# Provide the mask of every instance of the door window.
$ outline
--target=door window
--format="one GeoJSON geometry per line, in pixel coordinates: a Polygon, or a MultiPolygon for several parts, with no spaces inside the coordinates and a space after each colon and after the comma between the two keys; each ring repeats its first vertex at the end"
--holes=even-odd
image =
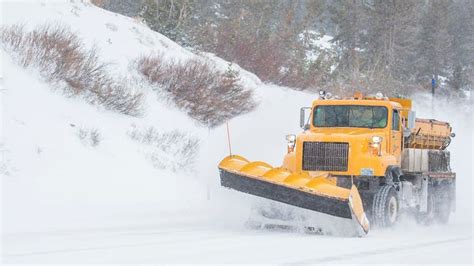
{"type": "Polygon", "coordinates": [[[398,110],[393,110],[392,121],[392,130],[394,130],[399,131],[400,129],[400,125],[398,124],[400,124],[399,120],[400,122],[399,114],[398,110]]]}

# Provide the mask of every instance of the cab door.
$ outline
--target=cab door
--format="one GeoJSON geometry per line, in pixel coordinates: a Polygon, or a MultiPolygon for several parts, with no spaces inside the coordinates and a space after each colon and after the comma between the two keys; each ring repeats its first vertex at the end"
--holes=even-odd
{"type": "Polygon", "coordinates": [[[400,111],[396,109],[393,109],[392,114],[391,132],[390,149],[390,153],[396,157],[398,162],[400,163],[400,159],[402,144],[402,137],[401,126],[400,115],[400,111]]]}

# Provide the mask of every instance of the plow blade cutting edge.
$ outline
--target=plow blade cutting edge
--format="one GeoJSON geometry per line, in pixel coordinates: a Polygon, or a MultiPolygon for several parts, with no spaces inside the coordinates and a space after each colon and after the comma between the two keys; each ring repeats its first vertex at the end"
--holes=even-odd
{"type": "Polygon", "coordinates": [[[221,184],[222,186],[242,192],[299,207],[305,209],[337,217],[348,220],[352,226],[353,235],[363,236],[369,231],[369,223],[364,212],[361,198],[356,187],[353,184],[351,189],[342,188],[335,185],[329,181],[324,177],[312,177],[306,172],[294,173],[283,168],[274,168],[269,164],[262,162],[251,162],[240,156],[234,154],[223,159],[219,165],[221,184]]]}

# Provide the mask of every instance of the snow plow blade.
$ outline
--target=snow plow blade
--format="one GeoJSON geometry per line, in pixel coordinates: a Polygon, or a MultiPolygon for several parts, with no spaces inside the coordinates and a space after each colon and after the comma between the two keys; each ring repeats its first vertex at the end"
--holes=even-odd
{"type": "Polygon", "coordinates": [[[274,168],[269,164],[262,162],[250,162],[241,156],[235,155],[224,158],[219,165],[221,185],[225,187],[249,194],[288,204],[294,206],[313,211],[345,219],[351,222],[353,235],[362,236],[367,234],[369,229],[369,223],[364,212],[361,198],[356,187],[353,184],[351,189],[339,187],[330,182],[326,177],[312,177],[306,172],[295,173],[283,168],[274,168]]]}

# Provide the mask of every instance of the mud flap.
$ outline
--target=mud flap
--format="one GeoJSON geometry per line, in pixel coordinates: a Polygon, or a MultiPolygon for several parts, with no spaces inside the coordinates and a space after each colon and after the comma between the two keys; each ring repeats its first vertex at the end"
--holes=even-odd
{"type": "Polygon", "coordinates": [[[307,172],[293,173],[283,168],[275,168],[263,162],[250,162],[242,157],[234,155],[224,159],[219,165],[221,185],[225,187],[249,194],[309,210],[341,218],[351,222],[353,229],[355,235],[363,236],[369,231],[369,224],[364,212],[361,199],[356,187],[353,185],[350,191],[344,188],[338,187],[330,182],[325,178],[312,178],[307,172]]]}

